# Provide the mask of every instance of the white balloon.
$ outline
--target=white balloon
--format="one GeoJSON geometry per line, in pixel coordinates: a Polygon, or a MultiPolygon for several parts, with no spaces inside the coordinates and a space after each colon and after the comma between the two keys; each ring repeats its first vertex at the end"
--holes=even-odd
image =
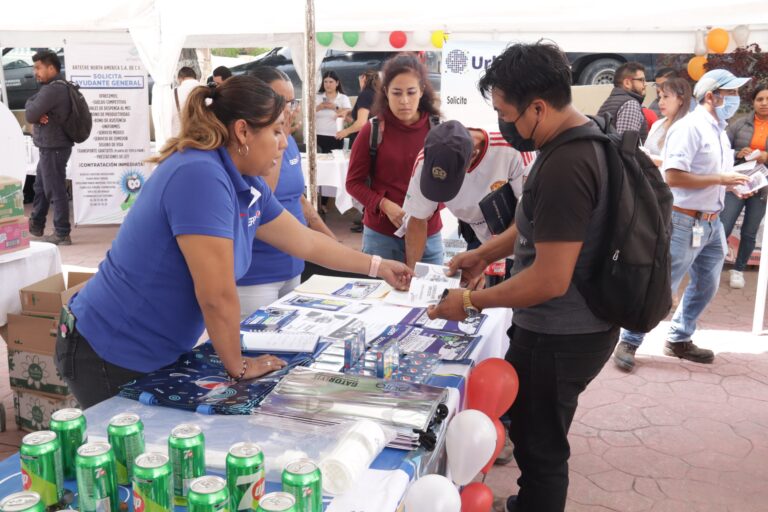
{"type": "Polygon", "coordinates": [[[431,33],[428,31],[415,31],[413,34],[413,43],[421,47],[431,46],[431,33]]]}
{"type": "Polygon", "coordinates": [[[495,427],[491,419],[484,412],[469,409],[458,413],[451,421],[448,427],[446,436],[447,462],[453,482],[458,485],[466,485],[475,477],[490,459],[495,449],[497,435],[495,427]]]}
{"type": "Polygon", "coordinates": [[[431,474],[422,477],[411,484],[407,492],[404,500],[405,512],[461,512],[461,500],[459,492],[453,484],[445,477],[441,475],[431,474]]]}
{"type": "Polygon", "coordinates": [[[363,35],[363,39],[365,44],[371,47],[375,47],[379,43],[380,39],[380,32],[374,31],[366,31],[363,35]]]}

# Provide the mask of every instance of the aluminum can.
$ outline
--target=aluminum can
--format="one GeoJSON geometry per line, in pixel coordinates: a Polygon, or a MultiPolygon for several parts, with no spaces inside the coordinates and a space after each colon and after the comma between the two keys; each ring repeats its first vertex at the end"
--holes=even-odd
{"type": "Polygon", "coordinates": [[[229,512],[229,496],[226,480],[218,476],[207,475],[194,479],[190,484],[187,499],[187,506],[188,512],[229,512]]]}
{"type": "Polygon", "coordinates": [[[143,453],[134,460],[132,480],[133,484],[133,507],[135,512],[172,512],[174,508],[174,500],[172,478],[172,468],[168,457],[161,453],[143,453]]]}
{"type": "Polygon", "coordinates": [[[297,512],[295,497],[287,492],[272,492],[264,495],[257,506],[256,512],[297,512]]]}
{"type": "Polygon", "coordinates": [[[199,426],[192,424],[180,424],[173,429],[168,439],[168,452],[173,471],[173,486],[176,505],[186,506],[187,502],[187,495],[189,486],[193,480],[205,474],[205,441],[203,433],[199,426]]]}
{"type": "Polygon", "coordinates": [[[255,509],[259,499],[263,496],[265,489],[265,475],[264,456],[262,451],[258,445],[250,442],[240,442],[231,447],[226,458],[226,470],[228,489],[230,497],[230,508],[231,512],[251,510],[255,509]]]}
{"type": "Polygon", "coordinates": [[[48,430],[25,435],[20,446],[20,455],[23,489],[27,491],[33,491],[39,494],[45,507],[52,506],[58,504],[63,496],[64,491],[63,486],[64,481],[61,444],[55,432],[48,430]]]}
{"type": "Polygon", "coordinates": [[[74,408],[64,408],[56,411],[52,414],[50,424],[50,430],[56,433],[61,445],[63,470],[64,478],[70,480],[75,478],[75,462],[76,452],[79,447],[87,441],[86,424],[86,419],[81,409],[74,408]]]}
{"type": "Polygon", "coordinates": [[[117,473],[117,481],[119,485],[127,485],[131,484],[132,468],[136,457],[145,452],[144,427],[139,415],[132,413],[121,413],[111,418],[108,427],[108,440],[114,451],[117,473]]]}
{"type": "Polygon", "coordinates": [[[117,483],[114,452],[109,444],[104,442],[89,442],[78,448],[75,462],[78,493],[79,512],[119,512],[120,506],[117,483]]]}
{"type": "Polygon", "coordinates": [[[321,472],[318,466],[312,461],[308,459],[301,459],[287,464],[282,474],[282,490],[293,495],[296,501],[296,512],[322,512],[322,483],[321,472]]]}
{"type": "Polygon", "coordinates": [[[39,494],[33,491],[26,491],[11,494],[0,500],[0,512],[45,512],[45,507],[39,494]]]}

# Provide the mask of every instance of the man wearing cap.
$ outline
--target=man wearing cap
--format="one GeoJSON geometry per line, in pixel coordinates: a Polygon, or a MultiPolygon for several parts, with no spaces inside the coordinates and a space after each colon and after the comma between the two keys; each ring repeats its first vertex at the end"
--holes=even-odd
{"type": "MultiPolygon", "coordinates": [[[[666,138],[662,170],[674,196],[672,216],[672,235],[670,244],[672,291],[675,295],[686,273],[690,274],[690,284],[686,287],[671,323],[664,349],[666,355],[701,363],[712,363],[714,359],[713,351],[696,346],[692,340],[697,320],[717,291],[727,246],[719,214],[723,207],[726,188],[748,182],[748,177],[732,171],[734,154],[725,131],[727,122],[738,110],[740,101],[737,89],[746,83],[750,78],[738,78],[728,71],[717,68],[704,74],[694,87],[694,96],[698,104],[695,110],[672,126],[666,138]]],[[[635,365],[635,352],[644,339],[645,333],[622,331],[621,340],[614,354],[614,361],[622,370],[631,371],[635,365]]]]}
{"type": "Polygon", "coordinates": [[[482,243],[492,237],[478,204],[489,193],[510,182],[515,195],[519,197],[522,192],[523,175],[535,158],[535,153],[518,151],[505,141],[500,133],[465,127],[457,121],[447,121],[432,129],[426,139],[424,149],[417,157],[403,207],[408,219],[405,235],[406,247],[406,264],[412,267],[420,260],[426,243],[427,221],[438,209],[440,203],[445,203],[445,207],[458,219],[468,224],[482,243]]]}

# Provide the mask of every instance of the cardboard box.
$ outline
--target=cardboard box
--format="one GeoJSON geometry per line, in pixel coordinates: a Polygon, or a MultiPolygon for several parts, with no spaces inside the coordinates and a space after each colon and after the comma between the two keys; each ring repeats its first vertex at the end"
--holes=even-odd
{"type": "Polygon", "coordinates": [[[54,398],[33,392],[27,391],[13,390],[14,400],[15,417],[17,425],[20,429],[31,432],[48,429],[52,413],[63,408],[79,408],[79,405],[73,396],[58,398],[54,398]]]}
{"type": "Polygon", "coordinates": [[[20,180],[6,176],[0,176],[0,222],[10,218],[24,216],[23,197],[23,186],[20,180]]]}
{"type": "Polygon", "coordinates": [[[8,350],[25,351],[30,351],[42,354],[52,355],[55,350],[55,343],[58,325],[58,318],[42,317],[26,315],[8,314],[8,337],[7,342],[8,350]]]}
{"type": "Polygon", "coordinates": [[[21,250],[29,247],[30,237],[27,217],[14,217],[0,221],[0,254],[21,250]]]}
{"type": "Polygon", "coordinates": [[[70,393],[69,388],[57,371],[54,360],[56,356],[52,354],[40,354],[33,352],[9,350],[8,359],[10,382],[11,387],[18,389],[35,391],[52,395],[67,397],[70,393]]]}
{"type": "Polygon", "coordinates": [[[65,283],[64,275],[60,273],[28,286],[19,290],[23,313],[33,315],[41,315],[58,318],[63,305],[68,303],[69,299],[82,288],[93,273],[75,272],[70,272],[68,276],[68,287],[65,283]]]}

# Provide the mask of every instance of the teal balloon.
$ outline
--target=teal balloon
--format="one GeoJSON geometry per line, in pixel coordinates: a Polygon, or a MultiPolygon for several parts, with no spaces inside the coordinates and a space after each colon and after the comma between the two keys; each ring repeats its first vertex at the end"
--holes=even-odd
{"type": "Polygon", "coordinates": [[[351,47],[355,47],[359,40],[359,32],[343,32],[343,39],[346,44],[351,47]]]}
{"type": "Polygon", "coordinates": [[[323,46],[329,46],[333,39],[333,33],[329,32],[318,32],[316,35],[316,39],[319,44],[323,46]]]}

